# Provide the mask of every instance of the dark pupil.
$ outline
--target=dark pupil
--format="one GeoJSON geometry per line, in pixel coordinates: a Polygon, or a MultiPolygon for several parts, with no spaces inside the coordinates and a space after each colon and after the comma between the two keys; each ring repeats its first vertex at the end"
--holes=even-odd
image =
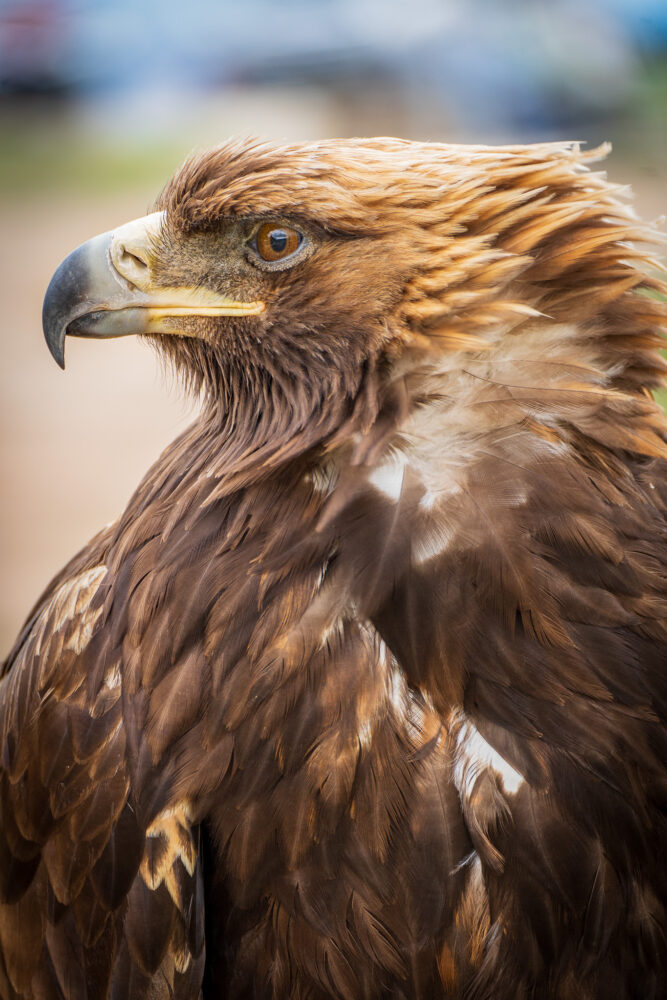
{"type": "Polygon", "coordinates": [[[269,242],[274,253],[278,254],[283,252],[287,246],[288,240],[288,235],[283,229],[274,229],[269,235],[269,242]]]}

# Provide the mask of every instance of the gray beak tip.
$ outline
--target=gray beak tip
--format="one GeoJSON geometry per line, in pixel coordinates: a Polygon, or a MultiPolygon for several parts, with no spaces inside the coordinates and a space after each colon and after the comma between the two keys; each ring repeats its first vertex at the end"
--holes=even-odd
{"type": "Polygon", "coordinates": [[[65,369],[64,353],[66,326],[62,319],[59,301],[61,297],[56,290],[57,283],[55,279],[61,277],[57,271],[48,287],[44,302],[42,313],[42,323],[44,335],[48,348],[52,356],[61,369],[65,369]]]}

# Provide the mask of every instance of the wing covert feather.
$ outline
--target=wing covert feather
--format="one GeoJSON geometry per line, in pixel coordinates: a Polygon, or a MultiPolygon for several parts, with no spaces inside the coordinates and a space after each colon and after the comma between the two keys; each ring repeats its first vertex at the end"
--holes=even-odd
{"type": "MultiPolygon", "coordinates": [[[[0,733],[3,751],[0,779],[0,895],[0,995],[10,999],[64,996],[69,1000],[98,1000],[104,996],[165,998],[190,997],[199,989],[203,972],[203,895],[196,834],[186,827],[145,827],[138,821],[128,757],[120,663],[105,663],[101,683],[91,697],[89,674],[100,674],[95,629],[102,619],[109,572],[106,566],[98,564],[58,578],[32,618],[0,681],[0,733]],[[172,830],[182,852],[182,841],[188,842],[187,872],[172,845],[172,830]],[[157,843],[164,844],[160,866],[149,864],[157,843]]],[[[91,561],[83,556],[77,566],[91,561]]]]}

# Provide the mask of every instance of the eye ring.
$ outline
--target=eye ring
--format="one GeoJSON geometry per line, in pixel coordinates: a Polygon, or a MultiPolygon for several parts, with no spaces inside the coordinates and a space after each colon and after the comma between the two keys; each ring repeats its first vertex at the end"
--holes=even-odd
{"type": "Polygon", "coordinates": [[[290,226],[274,222],[265,222],[256,231],[250,245],[263,263],[271,265],[279,265],[287,262],[297,253],[304,243],[304,237],[302,233],[290,226]]]}

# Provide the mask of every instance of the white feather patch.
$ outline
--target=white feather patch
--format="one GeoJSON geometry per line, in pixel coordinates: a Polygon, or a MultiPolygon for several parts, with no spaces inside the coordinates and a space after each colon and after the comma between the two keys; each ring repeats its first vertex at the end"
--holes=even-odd
{"type": "Polygon", "coordinates": [[[108,669],[103,679],[103,685],[111,690],[120,687],[121,683],[121,676],[119,663],[115,663],[112,667],[108,669]]]}
{"type": "Polygon", "coordinates": [[[398,452],[389,459],[376,467],[371,471],[368,478],[370,483],[379,491],[390,499],[397,501],[400,497],[402,491],[406,462],[405,456],[398,452]]]}
{"type": "Polygon", "coordinates": [[[412,555],[415,563],[421,565],[443,553],[447,549],[455,534],[451,526],[446,523],[433,521],[429,526],[427,530],[418,537],[413,545],[412,555]]]}
{"type": "Polygon", "coordinates": [[[460,795],[467,798],[471,793],[477,778],[482,771],[488,769],[501,779],[505,792],[512,795],[516,793],[524,782],[523,776],[517,771],[485,740],[471,721],[462,712],[457,712],[457,721],[461,720],[461,726],[456,740],[455,759],[453,774],[454,782],[460,795]]]}

